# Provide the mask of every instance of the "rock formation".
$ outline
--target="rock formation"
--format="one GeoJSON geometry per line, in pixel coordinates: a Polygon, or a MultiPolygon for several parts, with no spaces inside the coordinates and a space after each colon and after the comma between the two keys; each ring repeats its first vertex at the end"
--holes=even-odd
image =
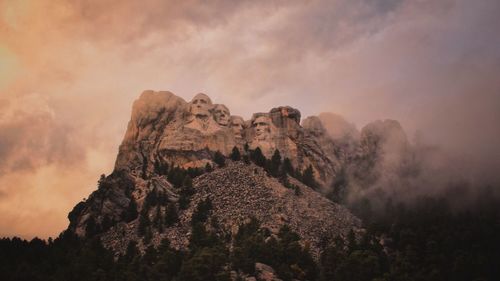
{"type": "Polygon", "coordinates": [[[247,160],[252,150],[260,149],[266,158],[271,159],[275,151],[279,151],[282,159],[288,158],[296,171],[303,171],[310,167],[320,187],[327,188],[338,176],[339,172],[347,169],[355,172],[373,174],[372,163],[384,155],[385,159],[392,159],[391,152],[382,145],[388,143],[399,152],[407,147],[406,136],[397,122],[393,121],[376,122],[365,127],[360,134],[347,123],[341,123],[339,135],[332,136],[332,125],[323,117],[308,117],[301,123],[301,115],[298,110],[287,106],[272,108],[269,112],[255,113],[247,122],[241,117],[232,115],[225,105],[214,103],[206,94],[197,94],[189,103],[170,92],[145,91],[133,104],[131,119],[119,151],[113,173],[100,181],[98,189],[85,201],[80,202],[69,215],[70,222],[69,230],[81,236],[98,235],[106,247],[114,249],[118,253],[124,252],[129,240],[138,241],[143,250],[148,244],[157,245],[162,238],[168,237],[174,247],[182,249],[186,248],[190,234],[190,222],[199,203],[208,198],[212,203],[211,216],[216,217],[221,227],[221,235],[232,236],[237,226],[254,216],[269,230],[276,231],[284,224],[300,235],[315,257],[319,257],[322,247],[337,236],[344,236],[352,229],[359,229],[360,221],[345,208],[330,201],[319,191],[305,185],[292,176],[285,174],[278,179],[253,163],[227,160],[227,164],[219,167],[215,164],[217,155],[229,156],[235,146],[247,160]],[[181,210],[179,206],[184,195],[182,189],[171,182],[176,178],[167,172],[178,168],[196,168],[207,172],[194,178],[190,203],[181,210]],[[143,219],[154,220],[167,215],[168,205],[179,210],[179,221],[172,225],[153,230],[150,239],[145,239],[137,232],[141,225],[138,212],[143,219]],[[146,203],[153,194],[157,198],[153,209],[146,203]]]}
{"type": "Polygon", "coordinates": [[[154,173],[154,162],[164,165],[173,164],[183,167],[204,167],[207,163],[211,163],[213,153],[219,151],[227,157],[235,146],[242,151],[246,143],[252,149],[259,147],[267,158],[271,158],[275,150],[279,150],[282,156],[290,159],[295,167],[302,171],[311,164],[318,182],[326,183],[334,176],[339,164],[335,156],[324,152],[324,141],[300,125],[301,114],[298,110],[290,107],[280,107],[271,109],[269,113],[255,113],[247,123],[240,116],[231,116],[229,110],[225,105],[219,104],[214,105],[209,97],[204,94],[198,94],[189,103],[169,92],[145,91],[133,105],[132,114],[125,137],[120,148],[115,167],[116,171],[125,170],[138,175],[143,174],[148,175],[154,173]]]}

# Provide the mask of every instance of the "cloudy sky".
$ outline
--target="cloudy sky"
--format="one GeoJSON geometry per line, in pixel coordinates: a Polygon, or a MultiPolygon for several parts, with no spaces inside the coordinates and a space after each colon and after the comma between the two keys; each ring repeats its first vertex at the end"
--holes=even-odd
{"type": "Polygon", "coordinates": [[[485,174],[496,174],[500,161],[500,2],[496,0],[441,0],[406,0],[214,1],[22,0],[0,0],[0,236],[17,235],[27,238],[55,236],[67,226],[67,214],[75,204],[94,190],[100,174],[111,172],[119,144],[124,134],[133,102],[144,89],[169,90],[189,101],[197,92],[206,92],[215,102],[226,104],[233,113],[249,118],[252,112],[265,111],[277,105],[290,105],[300,109],[304,117],[328,111],[340,114],[360,128],[372,120],[389,118],[399,120],[410,137],[418,130],[427,142],[437,144],[452,152],[461,154],[485,174]]]}

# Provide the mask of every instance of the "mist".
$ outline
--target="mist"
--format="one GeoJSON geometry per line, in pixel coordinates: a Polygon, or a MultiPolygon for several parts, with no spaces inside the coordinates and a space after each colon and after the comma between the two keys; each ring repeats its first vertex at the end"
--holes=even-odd
{"type": "Polygon", "coordinates": [[[331,182],[321,190],[325,195],[336,202],[348,205],[354,210],[361,208],[366,212],[384,213],[388,204],[399,204],[410,206],[421,203],[424,198],[440,199],[455,211],[473,210],[486,203],[490,204],[500,199],[499,178],[488,166],[488,159],[482,162],[476,162],[471,156],[478,156],[480,151],[469,151],[465,153],[459,153],[443,146],[428,143],[418,132],[411,141],[397,120],[377,120],[366,125],[359,131],[339,115],[330,113],[322,113],[319,117],[328,134],[337,146],[341,148],[340,158],[341,164],[336,175],[331,182]]]}

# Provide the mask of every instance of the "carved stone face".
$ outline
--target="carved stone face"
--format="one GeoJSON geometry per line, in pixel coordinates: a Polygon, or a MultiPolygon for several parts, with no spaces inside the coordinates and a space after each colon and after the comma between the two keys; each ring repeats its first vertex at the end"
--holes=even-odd
{"type": "Polygon", "coordinates": [[[198,117],[206,117],[210,115],[210,110],[212,107],[212,102],[208,96],[204,94],[200,93],[195,96],[190,103],[190,113],[198,117]]]}
{"type": "Polygon", "coordinates": [[[229,125],[230,118],[230,114],[229,110],[226,106],[219,104],[217,104],[214,109],[214,118],[217,123],[221,126],[223,126],[225,127],[229,125]]]}
{"type": "Polygon", "coordinates": [[[261,117],[258,117],[253,121],[252,126],[253,126],[255,131],[255,135],[258,140],[263,140],[267,138],[270,134],[270,123],[271,121],[269,117],[263,116],[259,116],[261,117]]]}
{"type": "Polygon", "coordinates": [[[238,116],[231,116],[231,129],[232,129],[235,136],[241,138],[242,136],[242,130],[243,132],[245,122],[244,122],[243,118],[242,118],[238,116]]]}

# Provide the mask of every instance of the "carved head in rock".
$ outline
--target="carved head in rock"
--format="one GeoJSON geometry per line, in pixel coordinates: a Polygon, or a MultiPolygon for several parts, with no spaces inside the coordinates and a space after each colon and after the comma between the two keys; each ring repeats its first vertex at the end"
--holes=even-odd
{"type": "Polygon", "coordinates": [[[230,118],[230,113],[228,108],[224,105],[220,104],[216,104],[213,111],[215,121],[221,126],[225,126],[223,127],[229,126],[230,118]]]}
{"type": "Polygon", "coordinates": [[[198,93],[192,100],[189,104],[189,110],[192,115],[203,118],[204,117],[208,117],[213,106],[211,99],[206,95],[202,93],[198,93]]]}
{"type": "Polygon", "coordinates": [[[260,115],[255,118],[252,122],[252,126],[254,129],[255,134],[255,138],[258,140],[265,140],[269,138],[270,137],[271,129],[271,120],[268,116],[262,115],[260,115]]]}
{"type": "Polygon", "coordinates": [[[242,133],[244,129],[245,125],[245,122],[242,117],[238,116],[231,116],[230,121],[231,119],[231,128],[236,138],[242,138],[242,133]]]}

